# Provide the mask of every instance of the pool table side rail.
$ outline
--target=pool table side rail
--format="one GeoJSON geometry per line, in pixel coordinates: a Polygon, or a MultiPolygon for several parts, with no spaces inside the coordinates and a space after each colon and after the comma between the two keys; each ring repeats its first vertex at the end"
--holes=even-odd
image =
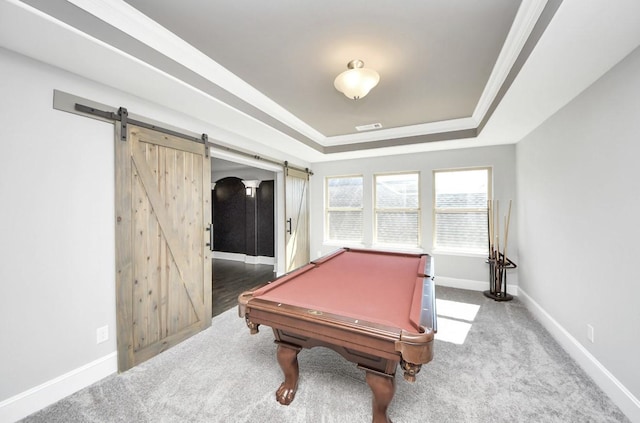
{"type": "Polygon", "coordinates": [[[251,316],[257,311],[261,311],[295,318],[297,320],[319,322],[332,327],[351,330],[365,330],[373,334],[380,336],[388,336],[392,338],[399,339],[401,333],[400,329],[390,326],[382,324],[340,315],[329,312],[313,310],[303,307],[253,297],[252,291],[246,291],[239,296],[239,313],[240,317],[251,316]]]}
{"type": "MultiPolygon", "coordinates": [[[[400,340],[401,332],[375,326],[369,327],[365,325],[359,326],[338,320],[328,319],[326,315],[313,318],[299,314],[299,310],[283,309],[281,305],[278,310],[268,309],[271,307],[261,308],[259,303],[258,307],[251,308],[248,317],[251,322],[272,328],[278,340],[306,348],[317,346],[325,346],[341,353],[345,349],[352,352],[359,352],[369,357],[377,356],[383,358],[387,361],[399,362],[400,356],[395,348],[395,343],[400,340]],[[286,339],[281,339],[281,334],[287,334],[286,339]]],[[[379,371],[386,371],[384,365],[379,371]]],[[[370,367],[376,367],[371,364],[366,363],[370,367]]],[[[302,312],[306,314],[306,309],[302,312]]]]}
{"type": "Polygon", "coordinates": [[[239,316],[244,318],[252,334],[257,333],[260,325],[271,327],[274,331],[283,331],[322,341],[319,345],[335,345],[352,350],[382,357],[386,360],[398,362],[403,361],[419,366],[432,360],[434,332],[428,327],[421,333],[408,331],[380,324],[324,312],[317,314],[313,310],[257,298],[250,291],[239,295],[239,316]]]}
{"type": "Polygon", "coordinates": [[[311,264],[319,265],[332,259],[348,251],[350,251],[350,249],[346,248],[340,248],[332,252],[317,259],[310,261],[311,264]]]}
{"type": "Polygon", "coordinates": [[[425,258],[425,262],[422,274],[422,276],[427,277],[433,279],[435,275],[435,271],[434,260],[433,256],[430,255],[425,253],[421,255],[425,258]]]}
{"type": "MultiPolygon", "coordinates": [[[[437,331],[437,318],[436,301],[434,276],[425,275],[423,279],[422,289],[420,291],[416,286],[416,293],[413,294],[417,297],[419,295],[421,299],[414,298],[415,303],[420,303],[419,324],[422,327],[431,329],[435,334],[437,331]]],[[[433,270],[432,257],[431,260],[427,260],[427,266],[431,262],[430,270],[433,270]]]]}

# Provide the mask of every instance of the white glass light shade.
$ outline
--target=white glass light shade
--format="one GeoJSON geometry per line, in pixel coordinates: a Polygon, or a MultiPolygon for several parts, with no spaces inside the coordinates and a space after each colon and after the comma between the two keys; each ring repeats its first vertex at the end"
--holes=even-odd
{"type": "Polygon", "coordinates": [[[335,88],[349,98],[356,100],[367,95],[371,89],[377,85],[380,79],[379,75],[376,71],[369,69],[363,67],[363,62],[359,60],[355,60],[348,63],[349,70],[343,72],[337,76],[334,82],[335,88]]]}

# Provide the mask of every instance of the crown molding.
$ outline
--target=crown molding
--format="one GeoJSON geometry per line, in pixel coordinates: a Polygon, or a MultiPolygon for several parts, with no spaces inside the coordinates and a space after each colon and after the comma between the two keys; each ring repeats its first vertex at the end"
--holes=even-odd
{"type": "Polygon", "coordinates": [[[71,3],[173,60],[182,64],[198,74],[303,135],[325,147],[388,140],[472,129],[477,128],[492,103],[546,4],[548,0],[523,0],[497,61],[472,116],[458,119],[392,128],[360,133],[327,137],[286,110],[275,102],[188,43],[122,0],[67,0],[71,3]]]}
{"type": "Polygon", "coordinates": [[[363,133],[327,137],[316,141],[324,146],[331,146],[362,143],[374,141],[389,140],[460,131],[478,128],[498,94],[502,85],[506,80],[539,18],[544,10],[548,0],[523,0],[488,80],[471,117],[449,120],[380,130],[363,133]]]}
{"type": "Polygon", "coordinates": [[[480,122],[471,117],[433,122],[423,124],[392,128],[383,129],[353,134],[328,137],[319,142],[325,146],[330,146],[362,143],[372,141],[386,140],[449,132],[476,128],[480,122]]]}
{"type": "MultiPolygon", "coordinates": [[[[394,144],[405,140],[425,136],[430,139],[448,139],[447,134],[453,134],[462,131],[477,130],[499,94],[501,87],[511,71],[516,60],[546,5],[548,0],[524,0],[520,6],[502,49],[472,116],[442,121],[327,137],[307,124],[209,57],[127,3],[122,0],[66,0],[70,3],[138,41],[148,47],[191,70],[196,74],[264,113],[284,125],[276,130],[287,132],[285,128],[289,128],[302,136],[288,133],[301,142],[316,143],[315,150],[327,152],[323,149],[348,148],[351,144],[356,151],[368,143],[377,145],[386,140],[394,144]]],[[[212,100],[232,109],[267,126],[272,126],[276,121],[268,122],[257,116],[251,116],[252,111],[242,110],[212,96],[212,100]]]]}
{"type": "Polygon", "coordinates": [[[253,87],[188,43],[122,0],[66,0],[79,8],[125,33],[169,58],[183,65],[204,78],[264,112],[291,128],[313,140],[323,139],[324,135],[314,129],[253,87]]]}
{"type": "Polygon", "coordinates": [[[523,0],[494,67],[472,116],[478,125],[482,122],[491,105],[495,99],[502,85],[505,81],[542,13],[548,1],[549,0],[523,0]]]}

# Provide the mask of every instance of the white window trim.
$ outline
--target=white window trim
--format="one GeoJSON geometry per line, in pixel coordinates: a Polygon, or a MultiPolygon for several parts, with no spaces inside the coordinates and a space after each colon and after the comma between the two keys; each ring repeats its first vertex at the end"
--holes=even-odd
{"type": "Polygon", "coordinates": [[[372,223],[373,229],[373,246],[376,246],[381,249],[387,248],[391,248],[395,250],[410,249],[422,250],[421,243],[422,236],[421,199],[421,175],[420,171],[405,171],[401,172],[393,172],[377,173],[373,174],[373,219],[372,223]],[[377,176],[402,175],[413,175],[413,174],[417,175],[417,182],[418,208],[377,208],[377,176]],[[415,211],[417,214],[417,245],[403,244],[396,244],[386,243],[378,241],[377,215],[379,211],[386,212],[398,212],[415,211]]]}
{"type": "Polygon", "coordinates": [[[436,173],[469,171],[476,170],[487,170],[487,197],[490,201],[493,197],[493,166],[478,166],[476,167],[451,168],[443,169],[434,169],[432,172],[432,202],[433,206],[432,221],[432,239],[433,253],[436,254],[461,256],[476,257],[486,257],[488,253],[488,242],[486,252],[468,251],[460,249],[454,249],[443,247],[438,247],[436,243],[437,236],[436,223],[436,215],[439,213],[455,213],[488,212],[488,207],[480,208],[436,208],[436,173]]]}
{"type": "MultiPolygon", "coordinates": [[[[329,217],[329,213],[333,211],[359,211],[364,214],[364,176],[361,174],[350,174],[346,175],[338,175],[326,176],[324,184],[325,190],[325,202],[324,225],[324,238],[323,245],[336,245],[341,244],[358,246],[363,244],[363,239],[356,241],[346,241],[330,238],[329,217]],[[330,207],[329,200],[329,179],[343,179],[345,178],[361,178],[363,189],[363,197],[361,200],[361,207],[330,207]]],[[[364,226],[363,229],[363,238],[364,236],[364,226]]]]}

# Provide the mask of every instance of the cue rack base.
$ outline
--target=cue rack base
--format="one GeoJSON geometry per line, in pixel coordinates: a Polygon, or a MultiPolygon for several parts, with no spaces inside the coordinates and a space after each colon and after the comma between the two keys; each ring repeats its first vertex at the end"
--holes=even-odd
{"type": "Polygon", "coordinates": [[[513,299],[513,295],[501,292],[498,292],[494,293],[489,290],[487,290],[483,292],[485,296],[499,302],[504,301],[510,301],[513,299]]]}
{"type": "Polygon", "coordinates": [[[490,289],[484,292],[485,296],[499,302],[510,301],[513,299],[513,295],[507,294],[507,270],[517,268],[517,265],[511,260],[501,253],[496,251],[493,257],[486,260],[489,265],[489,285],[490,289]]]}

